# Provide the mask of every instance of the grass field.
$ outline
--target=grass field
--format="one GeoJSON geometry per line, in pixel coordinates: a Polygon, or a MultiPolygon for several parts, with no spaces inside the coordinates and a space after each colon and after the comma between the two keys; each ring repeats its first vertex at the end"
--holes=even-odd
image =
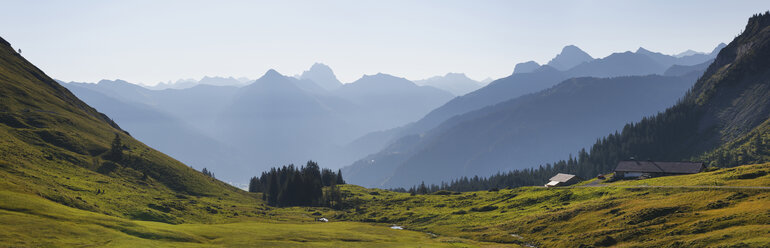
{"type": "Polygon", "coordinates": [[[528,187],[490,192],[473,192],[458,194],[443,191],[436,195],[410,195],[348,185],[344,188],[354,201],[361,202],[356,208],[336,213],[335,218],[355,221],[400,224],[407,229],[490,242],[529,244],[545,247],[573,247],[581,244],[598,246],[687,247],[711,246],[716,247],[770,247],[770,190],[717,188],[706,189],[680,188],[628,188],[633,185],[712,185],[747,186],[770,186],[770,164],[744,166],[693,175],[611,183],[605,187],[576,187],[554,188],[528,187]]]}
{"type": "Polygon", "coordinates": [[[256,220],[244,220],[233,223],[219,224],[182,224],[176,225],[158,222],[129,220],[67,207],[41,198],[25,194],[6,191],[0,191],[0,230],[0,243],[7,247],[141,247],[399,247],[408,246],[431,247],[504,247],[498,244],[489,244],[456,238],[434,237],[426,233],[404,230],[394,230],[387,226],[353,222],[315,222],[310,218],[286,221],[256,220]]]}

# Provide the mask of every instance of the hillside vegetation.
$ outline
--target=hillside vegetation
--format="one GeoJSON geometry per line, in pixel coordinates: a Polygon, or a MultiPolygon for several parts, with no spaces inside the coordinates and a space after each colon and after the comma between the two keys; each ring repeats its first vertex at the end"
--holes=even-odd
{"type": "Polygon", "coordinates": [[[0,189],[41,197],[70,207],[122,217],[171,223],[202,222],[219,222],[236,213],[245,213],[246,205],[250,211],[262,205],[261,201],[249,194],[205,175],[135,140],[104,115],[85,104],[14,51],[6,41],[0,39],[0,100],[0,178],[0,189]],[[122,140],[120,150],[123,155],[121,159],[108,159],[109,148],[117,135],[122,140]]]}
{"type": "Polygon", "coordinates": [[[484,241],[534,245],[538,247],[577,247],[581,245],[602,246],[645,247],[767,247],[770,243],[770,187],[770,164],[758,164],[718,170],[694,175],[676,176],[602,184],[598,186],[555,188],[532,187],[460,193],[441,191],[428,195],[413,195],[347,185],[341,188],[357,204],[349,210],[334,213],[335,218],[356,221],[403,225],[406,229],[484,241]],[[765,188],[737,188],[728,186],[760,186],[765,188]],[[701,188],[680,186],[711,186],[701,188]]]}

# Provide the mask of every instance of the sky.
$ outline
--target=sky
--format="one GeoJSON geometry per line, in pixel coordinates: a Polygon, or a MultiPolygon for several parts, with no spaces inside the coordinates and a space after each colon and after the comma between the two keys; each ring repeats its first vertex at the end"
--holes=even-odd
{"type": "Polygon", "coordinates": [[[751,15],[770,9],[768,1],[672,1],[668,0],[622,1],[506,1],[480,0],[373,1],[365,0],[338,1],[91,1],[0,0],[4,10],[0,18],[0,36],[22,51],[22,55],[51,76],[64,81],[95,82],[104,79],[121,79],[147,85],[190,78],[200,79],[204,76],[225,76],[257,78],[272,68],[285,75],[299,74],[317,61],[329,65],[341,81],[349,84],[365,74],[385,73],[416,80],[453,72],[464,73],[473,79],[500,78],[511,74],[516,63],[532,60],[542,64],[554,57],[566,45],[574,44],[595,57],[604,57],[614,52],[634,51],[639,47],[672,55],[687,50],[710,51],[720,42],[727,43],[740,33],[751,15]]]}

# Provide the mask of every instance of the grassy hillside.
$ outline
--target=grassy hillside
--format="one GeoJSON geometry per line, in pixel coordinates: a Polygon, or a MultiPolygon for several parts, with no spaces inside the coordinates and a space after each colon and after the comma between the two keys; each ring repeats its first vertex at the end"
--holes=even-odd
{"type": "Polygon", "coordinates": [[[770,163],[717,170],[702,174],[617,182],[597,187],[548,188],[528,187],[488,192],[451,193],[446,191],[431,195],[411,195],[348,185],[344,189],[357,205],[349,210],[335,213],[335,218],[348,220],[403,225],[406,229],[484,241],[535,245],[539,247],[576,247],[581,244],[603,246],[683,247],[767,247],[770,242],[770,163]],[[769,187],[765,189],[731,188],[649,187],[650,185],[757,186],[769,187]]]}
{"type": "Polygon", "coordinates": [[[243,215],[262,207],[261,202],[254,196],[206,176],[132,138],[107,117],[85,104],[14,51],[8,43],[0,38],[0,130],[0,189],[48,199],[74,208],[134,219],[160,221],[170,223],[199,222],[220,222],[237,213],[243,215]],[[123,159],[114,162],[105,158],[115,134],[123,140],[123,159]]]}

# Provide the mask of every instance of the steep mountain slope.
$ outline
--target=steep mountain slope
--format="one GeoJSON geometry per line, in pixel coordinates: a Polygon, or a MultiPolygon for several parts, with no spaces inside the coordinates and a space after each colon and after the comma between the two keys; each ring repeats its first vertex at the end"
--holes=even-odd
{"type": "Polygon", "coordinates": [[[364,159],[362,163],[369,161],[367,166],[390,168],[390,174],[378,170],[379,179],[367,178],[358,181],[356,172],[350,170],[351,182],[381,182],[388,187],[409,185],[419,181],[434,183],[466,175],[486,175],[501,171],[524,168],[556,160],[569,153],[591,144],[594,138],[618,129],[628,122],[661,111],[670,106],[691,87],[700,72],[695,72],[683,77],[643,76],[604,79],[594,78],[582,78],[570,79],[547,90],[453,117],[425,134],[418,136],[411,136],[391,146],[391,150],[364,159]],[[382,158],[389,157],[397,163],[393,164],[382,158]]]}
{"type": "Polygon", "coordinates": [[[413,81],[418,85],[430,86],[447,91],[457,96],[460,96],[476,90],[482,87],[481,83],[480,83],[469,78],[463,73],[448,73],[443,76],[437,76],[422,80],[413,81]]]}
{"type": "Polygon", "coordinates": [[[0,184],[0,190],[24,194],[31,198],[43,198],[72,207],[117,216],[174,223],[185,222],[212,222],[240,210],[224,210],[212,215],[207,209],[218,207],[222,204],[261,206],[260,201],[237,189],[202,174],[132,138],[107,117],[84,103],[15,52],[5,40],[0,39],[0,120],[0,184]],[[115,144],[114,137],[120,137],[121,142],[115,144]],[[196,202],[183,204],[193,198],[196,202]],[[113,155],[120,151],[121,156],[113,155]]]}

